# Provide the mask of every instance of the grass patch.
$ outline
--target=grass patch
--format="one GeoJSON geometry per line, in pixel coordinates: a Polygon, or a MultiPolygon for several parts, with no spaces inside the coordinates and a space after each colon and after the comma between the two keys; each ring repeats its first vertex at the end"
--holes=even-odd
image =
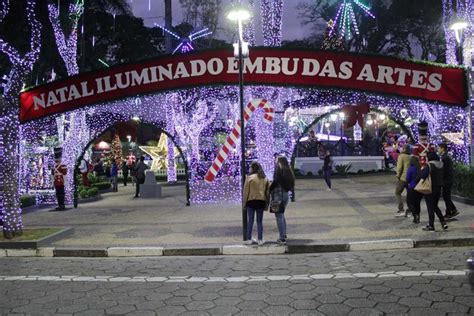
{"type": "Polygon", "coordinates": [[[45,237],[58,232],[62,230],[64,228],[39,228],[37,229],[25,229],[23,230],[23,234],[20,236],[16,236],[12,239],[8,239],[4,238],[3,234],[0,234],[0,242],[19,241],[23,241],[38,240],[45,237]]]}

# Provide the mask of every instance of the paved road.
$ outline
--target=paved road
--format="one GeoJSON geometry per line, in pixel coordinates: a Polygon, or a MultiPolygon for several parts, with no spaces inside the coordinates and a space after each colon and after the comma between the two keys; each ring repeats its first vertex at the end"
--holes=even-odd
{"type": "Polygon", "coordinates": [[[109,258],[84,259],[72,258],[0,258],[0,314],[63,315],[90,315],[113,314],[142,315],[320,315],[376,315],[389,314],[432,315],[459,315],[474,314],[474,295],[464,275],[465,264],[470,248],[426,248],[399,251],[360,252],[301,255],[224,257],[166,257],[125,259],[109,258]]]}

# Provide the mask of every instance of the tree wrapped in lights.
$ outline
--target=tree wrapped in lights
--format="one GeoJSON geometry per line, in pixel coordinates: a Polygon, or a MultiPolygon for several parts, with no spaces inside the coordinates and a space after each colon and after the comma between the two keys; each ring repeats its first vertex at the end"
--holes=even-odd
{"type": "Polygon", "coordinates": [[[277,46],[281,46],[282,30],[282,22],[283,0],[261,0],[261,10],[262,24],[263,38],[264,46],[269,46],[273,47],[277,46]]]}
{"type": "MultiPolygon", "coordinates": [[[[0,174],[0,182],[3,187],[3,191],[0,199],[3,219],[3,230],[5,238],[11,238],[22,233],[23,228],[19,198],[19,184],[18,180],[19,168],[19,150],[18,146],[19,140],[18,102],[17,97],[23,85],[24,80],[32,70],[34,63],[38,60],[41,43],[41,25],[36,19],[35,13],[36,5],[36,1],[30,0],[26,4],[26,12],[28,24],[31,30],[30,49],[26,54],[21,55],[19,51],[9,44],[0,38],[0,52],[6,54],[11,63],[11,68],[6,82],[3,86],[3,97],[0,101],[0,164],[2,167],[0,174]]],[[[0,2],[1,7],[0,14],[0,21],[1,23],[9,11],[10,5],[9,0],[4,0],[0,2]]]]}
{"type": "MultiPolygon", "coordinates": [[[[48,5],[49,19],[52,25],[55,39],[60,55],[63,60],[69,76],[75,75],[79,73],[79,68],[77,62],[78,26],[79,20],[83,13],[84,9],[84,0],[76,0],[75,4],[70,4],[67,12],[70,22],[70,28],[68,36],[61,25],[59,8],[52,4],[48,5]]],[[[89,136],[89,128],[86,122],[87,113],[84,111],[75,114],[59,115],[56,120],[61,145],[63,146],[63,152],[67,153],[64,158],[64,164],[74,163],[79,158],[78,143],[86,142],[89,136]]],[[[74,172],[69,172],[67,176],[66,199],[70,201],[73,189],[72,185],[74,182],[74,172]]]]}
{"type": "Polygon", "coordinates": [[[66,35],[61,26],[59,15],[59,7],[57,7],[53,4],[48,5],[49,19],[52,25],[57,46],[59,53],[65,64],[69,76],[79,73],[79,68],[77,64],[77,54],[78,32],[77,33],[78,22],[83,12],[84,8],[83,0],[79,0],[74,4],[70,4],[68,10],[68,14],[70,21],[70,27],[69,36],[66,35]]]}
{"type": "Polygon", "coordinates": [[[122,147],[120,138],[118,134],[115,134],[112,140],[111,147],[111,151],[113,158],[119,167],[121,165],[122,159],[122,147]]]}
{"type": "Polygon", "coordinates": [[[185,102],[181,102],[181,105],[173,107],[173,118],[175,129],[182,142],[188,143],[191,147],[191,166],[194,168],[200,159],[199,152],[199,140],[201,133],[207,126],[213,122],[217,114],[217,112],[213,106],[210,110],[206,101],[201,100],[197,101],[194,111],[191,113],[185,113],[185,105],[190,103],[191,99],[189,98],[180,98],[185,102]]]}
{"type": "Polygon", "coordinates": [[[329,20],[327,24],[327,27],[325,32],[324,39],[321,45],[321,49],[326,50],[336,50],[341,51],[345,50],[345,46],[343,38],[338,34],[337,30],[334,30],[334,24],[333,20],[329,20]]]}

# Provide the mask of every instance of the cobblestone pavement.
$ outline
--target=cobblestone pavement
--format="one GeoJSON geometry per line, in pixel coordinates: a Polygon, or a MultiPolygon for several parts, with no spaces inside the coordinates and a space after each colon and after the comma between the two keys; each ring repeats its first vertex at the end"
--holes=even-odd
{"type": "Polygon", "coordinates": [[[59,315],[99,315],[103,314],[152,315],[370,315],[459,315],[474,314],[474,296],[466,277],[462,275],[470,248],[425,248],[400,251],[359,252],[300,255],[228,257],[166,257],[121,259],[109,258],[83,259],[61,258],[0,258],[0,314],[59,315]]]}
{"type": "MultiPolygon", "coordinates": [[[[70,237],[56,242],[54,246],[77,247],[143,246],[217,245],[241,243],[242,230],[241,208],[236,204],[216,205],[194,205],[186,208],[184,186],[163,187],[164,199],[133,199],[133,186],[119,186],[119,193],[106,193],[103,200],[91,203],[80,204],[79,208],[65,212],[54,212],[40,211],[26,214],[23,219],[26,227],[53,226],[73,226],[76,232],[70,237]]],[[[442,232],[439,223],[435,223],[438,233],[423,232],[421,228],[426,225],[427,217],[424,200],[422,204],[422,224],[414,225],[410,219],[394,218],[396,207],[394,196],[395,176],[390,174],[373,176],[357,177],[346,179],[333,179],[333,192],[327,192],[323,179],[309,179],[297,181],[296,189],[297,201],[289,204],[287,211],[288,235],[294,243],[303,244],[312,242],[329,243],[363,240],[409,238],[414,239],[440,239],[460,237],[473,237],[474,207],[456,203],[461,213],[457,221],[449,223],[450,227],[448,232],[442,232]]],[[[270,241],[279,238],[273,214],[264,213],[264,238],[270,241]]],[[[440,206],[444,211],[444,204],[441,200],[440,206]]]]}

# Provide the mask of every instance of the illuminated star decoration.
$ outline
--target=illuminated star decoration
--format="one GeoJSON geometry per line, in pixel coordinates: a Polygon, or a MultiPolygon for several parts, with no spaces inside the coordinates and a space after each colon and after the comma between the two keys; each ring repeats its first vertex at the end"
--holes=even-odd
{"type": "Polygon", "coordinates": [[[350,39],[352,36],[351,23],[353,27],[356,34],[359,35],[359,30],[357,22],[354,11],[353,3],[360,9],[365,12],[365,14],[374,19],[375,19],[375,15],[371,12],[371,8],[358,0],[344,0],[339,7],[336,15],[334,19],[334,24],[329,35],[332,35],[336,26],[341,30],[341,36],[346,37],[350,39]]]}
{"type": "MultiPolygon", "coordinates": [[[[167,147],[168,138],[166,134],[162,133],[160,136],[157,146],[140,146],[138,147],[152,158],[152,164],[150,170],[155,171],[167,169],[167,163],[168,145],[167,147]]],[[[175,147],[175,158],[180,155],[178,151],[175,147]]]]}
{"type": "Polygon", "coordinates": [[[186,37],[182,37],[173,32],[165,27],[155,23],[154,25],[160,28],[165,32],[171,35],[175,38],[180,41],[180,43],[174,50],[172,54],[175,54],[178,50],[182,53],[186,53],[190,51],[194,50],[193,41],[197,40],[198,39],[209,35],[213,33],[212,32],[211,30],[210,32],[208,28],[205,28],[199,31],[194,32],[190,34],[186,37]]]}

